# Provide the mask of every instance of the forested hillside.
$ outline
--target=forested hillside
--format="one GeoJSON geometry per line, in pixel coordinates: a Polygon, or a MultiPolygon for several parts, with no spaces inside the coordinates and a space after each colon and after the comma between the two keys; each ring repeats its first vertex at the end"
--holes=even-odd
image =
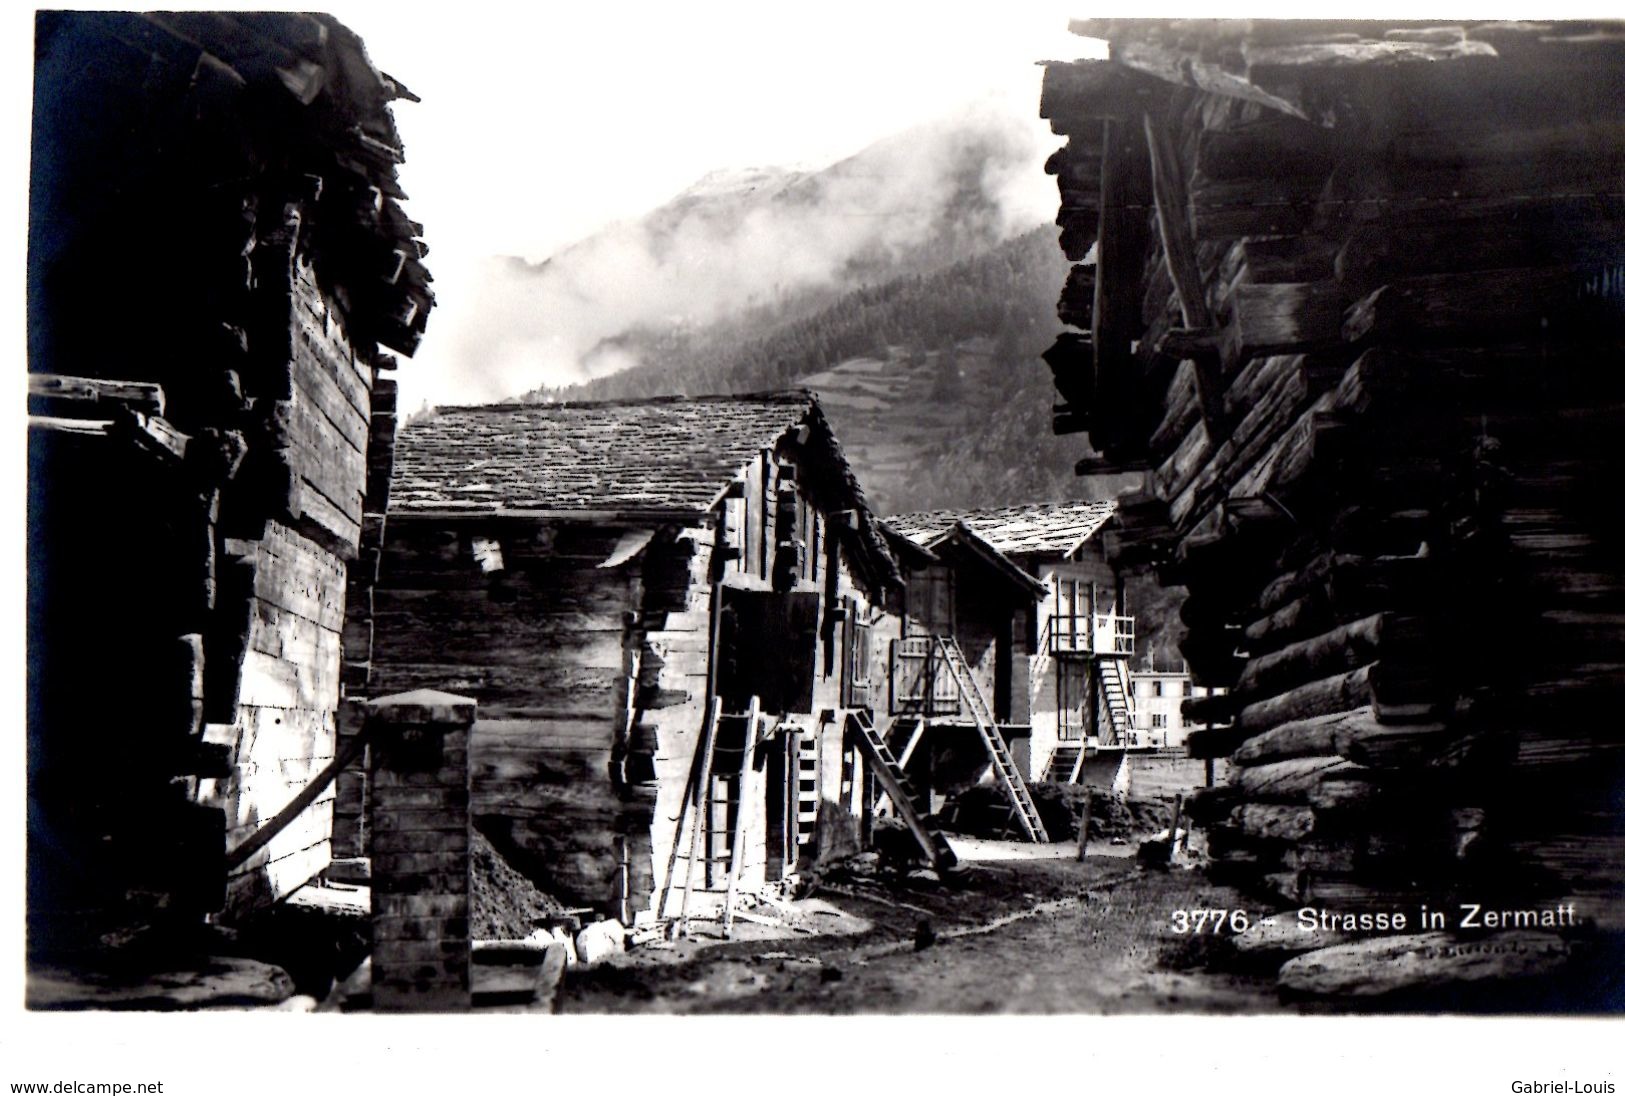
{"type": "Polygon", "coordinates": [[[795,296],[705,326],[639,328],[612,339],[614,351],[632,355],[642,364],[580,385],[529,392],[527,400],[632,398],[666,394],[738,392],[806,385],[818,392],[873,501],[882,512],[929,507],[997,506],[1038,499],[1109,497],[1120,484],[1078,480],[1071,466],[1087,449],[1079,437],[1055,438],[1049,429],[1053,387],[1039,356],[1058,328],[1053,303],[1067,271],[1052,228],[1043,226],[932,274],[906,276],[839,294],[795,296]]]}

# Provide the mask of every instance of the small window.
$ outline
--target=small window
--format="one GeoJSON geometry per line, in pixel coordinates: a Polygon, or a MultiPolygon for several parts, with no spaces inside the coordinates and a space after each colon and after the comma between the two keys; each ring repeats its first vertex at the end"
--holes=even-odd
{"type": "Polygon", "coordinates": [[[1164,693],[1162,681],[1159,680],[1152,683],[1152,695],[1156,697],[1161,697],[1164,693]]]}
{"type": "Polygon", "coordinates": [[[1163,713],[1154,713],[1151,717],[1151,725],[1152,729],[1164,729],[1167,727],[1168,719],[1167,715],[1163,713]]]}
{"type": "Polygon", "coordinates": [[[1194,691],[1192,681],[1186,680],[1183,684],[1183,695],[1188,698],[1193,696],[1194,691]]]}
{"type": "Polygon", "coordinates": [[[495,539],[484,537],[473,537],[471,547],[473,557],[483,573],[501,572],[504,568],[504,562],[500,545],[495,539]]]}

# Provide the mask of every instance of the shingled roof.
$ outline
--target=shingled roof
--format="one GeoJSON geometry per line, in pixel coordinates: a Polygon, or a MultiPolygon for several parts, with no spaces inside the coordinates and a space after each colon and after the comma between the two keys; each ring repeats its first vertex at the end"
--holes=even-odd
{"type": "Polygon", "coordinates": [[[1004,554],[1071,554],[1097,532],[1116,511],[1117,503],[1110,501],[1036,503],[1010,507],[963,510],[940,510],[897,515],[883,519],[890,528],[915,544],[928,546],[962,522],[993,547],[1004,554]]]}
{"type": "Polygon", "coordinates": [[[728,483],[765,448],[772,449],[786,432],[803,423],[814,404],[809,392],[785,392],[753,395],[543,404],[509,404],[442,408],[402,429],[398,440],[390,506],[391,512],[436,511],[495,513],[518,511],[689,511],[698,514],[708,510],[728,483]]]}
{"type": "Polygon", "coordinates": [[[504,515],[543,517],[567,514],[641,516],[665,520],[700,519],[764,448],[797,459],[801,489],[828,511],[852,510],[858,517],[847,544],[870,583],[897,586],[902,578],[852,470],[811,391],[795,390],[760,394],[669,397],[641,400],[445,407],[404,427],[397,440],[389,509],[393,515],[504,515]]]}

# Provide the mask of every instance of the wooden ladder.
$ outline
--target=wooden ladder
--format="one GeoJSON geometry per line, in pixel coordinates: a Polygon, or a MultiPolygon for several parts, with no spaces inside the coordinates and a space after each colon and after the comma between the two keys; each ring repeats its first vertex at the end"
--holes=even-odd
{"type": "Polygon", "coordinates": [[[951,674],[965,707],[970,711],[992,764],[996,778],[1004,788],[1012,804],[1012,812],[1029,841],[1046,844],[1049,839],[1030,794],[1002,735],[999,731],[991,709],[972,676],[967,662],[956,640],[950,637],[936,636],[936,641],[944,663],[951,674]]]}
{"type": "Polygon", "coordinates": [[[723,717],[719,699],[712,699],[696,750],[690,779],[681,803],[661,899],[656,909],[658,920],[667,921],[674,889],[682,892],[676,920],[670,923],[669,935],[675,939],[688,935],[691,896],[696,889],[696,873],[704,863],[706,871],[700,882],[708,886],[718,865],[726,865],[726,888],[722,916],[724,932],[731,932],[733,908],[744,858],[742,832],[753,789],[754,757],[759,740],[760,713],[758,699],[753,697],[745,718],[744,739],[738,773],[739,779],[732,824],[725,824],[727,852],[718,856],[702,846],[706,823],[717,807],[731,804],[716,797],[714,786],[718,731],[723,717]],[[679,860],[685,861],[679,886],[677,865],[679,860]]]}
{"type": "Polygon", "coordinates": [[[902,767],[885,742],[866,711],[859,710],[847,713],[847,732],[869,762],[882,787],[891,800],[895,811],[912,835],[933,868],[939,872],[955,866],[957,859],[946,839],[940,832],[925,825],[902,767]]]}

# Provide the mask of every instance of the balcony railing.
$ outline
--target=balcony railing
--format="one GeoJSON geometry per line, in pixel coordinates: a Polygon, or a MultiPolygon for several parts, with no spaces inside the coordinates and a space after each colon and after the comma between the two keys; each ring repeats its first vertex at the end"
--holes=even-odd
{"type": "Polygon", "coordinates": [[[1075,653],[1128,655],[1134,652],[1134,617],[1111,614],[1083,614],[1074,616],[1052,616],[1047,623],[1048,649],[1051,654],[1068,654],[1075,653]]]}

